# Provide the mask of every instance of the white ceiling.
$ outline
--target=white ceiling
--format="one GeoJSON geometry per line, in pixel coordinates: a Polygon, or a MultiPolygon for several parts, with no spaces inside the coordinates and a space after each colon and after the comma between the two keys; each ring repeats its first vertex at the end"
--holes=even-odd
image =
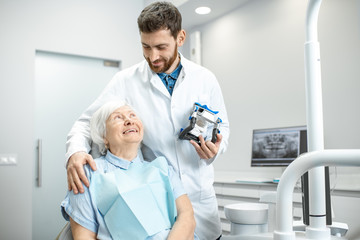
{"type": "MultiPolygon", "coordinates": [[[[166,0],[173,3],[178,8],[182,15],[183,23],[183,29],[189,30],[198,25],[206,23],[226,14],[227,13],[235,9],[240,7],[250,0],[166,0]],[[199,15],[195,13],[195,9],[201,6],[206,6],[212,9],[211,13],[207,15],[199,15]]],[[[144,0],[144,4],[147,5],[157,0],[144,0]]]]}
{"type": "Polygon", "coordinates": [[[195,26],[207,23],[208,22],[220,17],[231,11],[240,7],[250,0],[175,0],[177,1],[170,1],[176,4],[176,2],[183,2],[177,6],[182,15],[183,21],[183,28],[189,30],[195,26]],[[195,9],[201,6],[206,6],[211,8],[211,13],[206,15],[200,15],[195,13],[195,9]]]}

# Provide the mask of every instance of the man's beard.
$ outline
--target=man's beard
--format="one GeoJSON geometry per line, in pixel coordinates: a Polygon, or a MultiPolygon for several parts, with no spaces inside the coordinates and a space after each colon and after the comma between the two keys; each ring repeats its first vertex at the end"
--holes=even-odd
{"type": "Polygon", "coordinates": [[[159,67],[154,66],[150,60],[150,59],[145,57],[151,69],[156,73],[163,73],[167,71],[171,68],[172,65],[175,61],[177,57],[178,51],[177,52],[177,47],[176,45],[174,52],[172,56],[169,60],[166,60],[162,57],[155,62],[163,61],[164,63],[163,67],[159,66],[159,67]]]}

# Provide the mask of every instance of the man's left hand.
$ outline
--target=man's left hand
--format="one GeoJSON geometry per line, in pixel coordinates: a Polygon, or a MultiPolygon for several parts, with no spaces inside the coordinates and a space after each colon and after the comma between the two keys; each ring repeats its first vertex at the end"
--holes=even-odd
{"type": "Polygon", "coordinates": [[[194,147],[201,159],[210,159],[214,157],[218,152],[222,139],[222,135],[221,134],[217,134],[217,141],[214,143],[210,141],[211,140],[205,142],[205,141],[202,135],[199,136],[200,144],[200,145],[194,141],[192,140],[190,140],[190,142],[194,147]]]}

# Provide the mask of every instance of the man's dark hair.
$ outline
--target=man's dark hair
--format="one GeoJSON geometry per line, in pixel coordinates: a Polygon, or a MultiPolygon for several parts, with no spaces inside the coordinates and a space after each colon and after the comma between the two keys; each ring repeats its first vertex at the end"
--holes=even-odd
{"type": "Polygon", "coordinates": [[[168,2],[156,2],[151,4],[145,8],[143,10],[139,16],[137,21],[140,32],[146,33],[150,33],[165,29],[165,30],[169,29],[172,35],[175,39],[182,28],[181,24],[182,20],[181,14],[178,10],[172,3],[168,2]]]}

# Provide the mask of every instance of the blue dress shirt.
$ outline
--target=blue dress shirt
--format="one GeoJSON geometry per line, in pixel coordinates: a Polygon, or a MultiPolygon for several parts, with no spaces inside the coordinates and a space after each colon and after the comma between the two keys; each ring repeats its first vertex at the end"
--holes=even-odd
{"type": "Polygon", "coordinates": [[[179,75],[182,68],[181,61],[178,66],[173,72],[169,74],[163,73],[157,73],[157,74],[160,78],[171,95],[172,95],[173,90],[177,79],[179,75]]]}

